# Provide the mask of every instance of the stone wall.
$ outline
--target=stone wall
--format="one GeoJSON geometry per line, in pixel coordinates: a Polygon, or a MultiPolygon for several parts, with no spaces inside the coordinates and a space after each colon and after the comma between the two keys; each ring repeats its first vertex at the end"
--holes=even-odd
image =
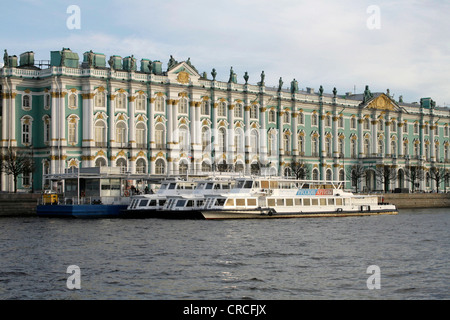
{"type": "Polygon", "coordinates": [[[23,193],[25,194],[18,193],[16,194],[0,193],[0,217],[23,216],[34,216],[36,213],[37,200],[41,197],[41,194],[33,194],[23,193]]]}
{"type": "Polygon", "coordinates": [[[446,207],[450,208],[450,193],[417,193],[411,194],[393,193],[389,193],[383,195],[385,203],[386,202],[392,203],[396,205],[398,209],[413,208],[441,208],[446,207]]]}

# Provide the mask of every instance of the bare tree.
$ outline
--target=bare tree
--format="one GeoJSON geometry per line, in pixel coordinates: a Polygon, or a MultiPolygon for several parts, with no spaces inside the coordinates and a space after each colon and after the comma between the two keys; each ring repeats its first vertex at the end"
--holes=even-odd
{"type": "Polygon", "coordinates": [[[419,166],[410,166],[404,168],[405,176],[407,181],[409,181],[412,185],[412,192],[415,192],[415,187],[418,182],[423,180],[425,176],[424,172],[423,167],[419,166]]]}
{"type": "Polygon", "coordinates": [[[1,165],[4,172],[9,175],[13,175],[14,185],[14,193],[18,192],[17,191],[17,180],[20,175],[33,173],[34,169],[34,162],[31,155],[29,153],[21,152],[17,152],[12,149],[8,149],[7,153],[3,157],[1,165]]]}
{"type": "Polygon", "coordinates": [[[297,161],[299,162],[291,162],[289,167],[291,170],[291,174],[297,178],[295,179],[308,179],[310,176],[310,167],[302,161],[297,161]]]}
{"type": "Polygon", "coordinates": [[[355,192],[358,192],[360,183],[361,183],[361,180],[365,177],[366,173],[364,166],[360,165],[361,164],[355,164],[357,165],[348,166],[346,170],[346,175],[347,179],[351,180],[352,184],[352,187],[354,184],[355,188],[355,192]]]}
{"type": "Polygon", "coordinates": [[[383,184],[385,193],[389,191],[389,183],[397,178],[397,170],[394,166],[386,165],[376,166],[375,171],[376,179],[378,180],[380,184],[383,184]]]}
{"type": "Polygon", "coordinates": [[[430,168],[429,172],[430,178],[436,182],[436,192],[439,192],[439,187],[442,181],[444,181],[446,176],[446,171],[443,167],[439,168],[434,166],[430,168]]]}

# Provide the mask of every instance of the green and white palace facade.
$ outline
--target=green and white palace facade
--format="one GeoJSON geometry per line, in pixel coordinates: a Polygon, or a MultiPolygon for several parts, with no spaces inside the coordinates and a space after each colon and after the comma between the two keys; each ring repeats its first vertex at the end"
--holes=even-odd
{"type": "MultiPolygon", "coordinates": [[[[390,184],[390,188],[411,188],[411,183],[405,176],[405,169],[412,166],[424,167],[426,173],[432,166],[444,166],[449,163],[449,109],[437,107],[431,98],[423,98],[416,104],[393,99],[389,92],[371,93],[368,87],[360,94],[348,93],[340,94],[332,87],[327,94],[323,88],[300,90],[295,79],[284,85],[281,77],[279,87],[266,87],[264,72],[250,85],[247,73],[238,79],[232,68],[224,81],[216,81],[216,71],[199,73],[189,60],[178,62],[172,56],[164,70],[161,62],[144,59],[138,60],[134,57],[107,56],[92,51],[86,52],[81,56],[64,47],[61,51],[52,51],[48,64],[36,63],[33,52],[10,56],[5,49],[4,65],[0,72],[1,110],[1,151],[4,156],[11,149],[30,153],[36,165],[32,174],[20,176],[17,183],[20,191],[38,191],[51,187],[44,174],[58,174],[71,167],[120,167],[124,173],[154,176],[212,174],[224,169],[249,174],[259,170],[271,175],[290,175],[291,163],[301,163],[309,168],[309,179],[348,180],[347,169],[357,164],[365,168],[366,173],[359,190],[375,191],[384,189],[374,174],[377,166],[389,165],[397,171],[397,176],[390,184]]],[[[1,172],[1,191],[13,191],[13,177],[1,172]]],[[[431,191],[435,186],[430,178],[419,181],[418,190],[431,191]]],[[[352,188],[350,180],[345,187],[352,188]]]]}

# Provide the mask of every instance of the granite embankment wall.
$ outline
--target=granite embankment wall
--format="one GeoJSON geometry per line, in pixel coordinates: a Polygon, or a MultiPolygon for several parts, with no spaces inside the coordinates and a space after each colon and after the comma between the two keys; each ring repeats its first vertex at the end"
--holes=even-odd
{"type": "MultiPolygon", "coordinates": [[[[399,209],[416,208],[440,208],[445,207],[450,208],[450,193],[445,194],[429,193],[405,194],[388,193],[378,196],[380,197],[384,197],[384,201],[395,204],[399,209]]],[[[41,196],[40,194],[4,194],[0,193],[0,217],[29,216],[35,216],[36,212],[36,208],[38,200],[41,196]]]]}
{"type": "Polygon", "coordinates": [[[388,193],[383,195],[385,202],[392,203],[396,205],[398,209],[419,208],[450,208],[450,193],[418,193],[410,194],[392,193],[388,193]]]}
{"type": "Polygon", "coordinates": [[[35,216],[36,212],[37,201],[42,196],[39,194],[24,194],[18,193],[16,194],[0,193],[0,217],[23,216],[35,216]]]}

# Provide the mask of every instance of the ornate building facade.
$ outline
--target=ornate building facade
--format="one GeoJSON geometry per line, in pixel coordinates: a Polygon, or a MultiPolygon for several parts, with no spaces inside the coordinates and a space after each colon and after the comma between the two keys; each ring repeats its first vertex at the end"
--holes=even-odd
{"type": "MultiPolygon", "coordinates": [[[[243,77],[244,82],[238,83],[237,76],[231,68],[228,82],[216,80],[216,70],[212,70],[211,77],[205,73],[200,74],[189,60],[180,62],[171,57],[168,63],[167,70],[163,71],[161,62],[142,59],[139,67],[134,56],[127,57],[111,56],[107,62],[104,54],[85,51],[81,64],[78,55],[65,47],[60,51],[52,51],[48,66],[35,64],[33,52],[27,52],[17,57],[8,55],[5,49],[4,66],[0,71],[1,109],[1,148],[3,156],[11,148],[32,153],[36,165],[34,172],[19,179],[18,188],[25,191],[46,189],[50,186],[43,175],[61,173],[67,168],[101,166],[122,168],[123,172],[155,176],[195,174],[210,174],[223,168],[248,174],[263,169],[271,175],[291,175],[292,163],[300,163],[308,168],[310,179],[348,180],[348,169],[356,165],[366,170],[359,189],[382,190],[382,183],[375,176],[376,167],[389,166],[396,172],[395,179],[389,182],[390,188],[411,188],[412,183],[406,176],[406,170],[414,165],[425,169],[425,178],[419,181],[416,189],[428,191],[433,189],[436,182],[426,176],[431,167],[444,167],[450,161],[449,146],[449,109],[436,107],[432,98],[424,98],[418,103],[404,103],[401,98],[398,102],[388,93],[371,93],[367,86],[363,94],[338,94],[335,88],[331,93],[325,93],[322,87],[316,92],[312,89],[299,90],[295,78],[286,89],[281,78],[278,88],[266,87],[263,72],[257,84],[249,84],[247,72],[243,77]]],[[[3,172],[1,176],[1,191],[12,191],[12,178],[3,172]]]]}

